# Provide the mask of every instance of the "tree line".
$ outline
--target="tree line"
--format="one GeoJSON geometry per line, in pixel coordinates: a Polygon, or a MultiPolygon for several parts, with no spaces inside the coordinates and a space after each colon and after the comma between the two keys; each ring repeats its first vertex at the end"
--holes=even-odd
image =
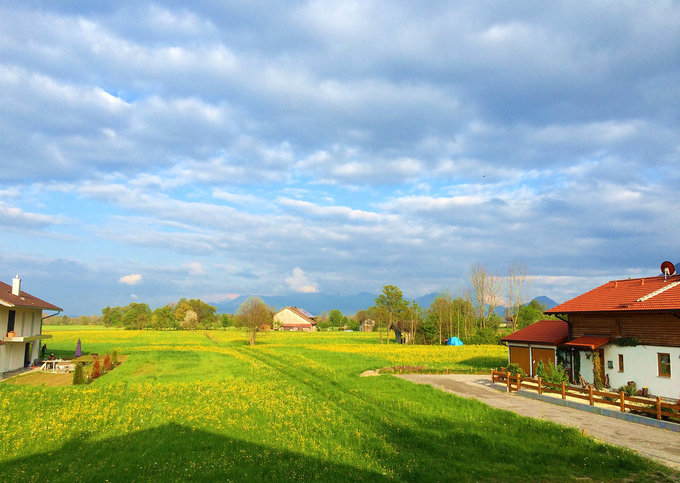
{"type": "Polygon", "coordinates": [[[188,330],[211,329],[233,325],[233,318],[228,314],[216,314],[216,307],[208,304],[198,299],[190,299],[182,298],[175,304],[170,304],[151,310],[147,303],[131,303],[126,306],[107,307],[103,309],[98,323],[108,326],[139,330],[144,329],[169,330],[188,330]]]}
{"type": "Polygon", "coordinates": [[[441,292],[433,301],[428,309],[424,309],[414,301],[405,300],[401,290],[392,284],[384,286],[380,295],[375,298],[375,304],[365,311],[365,316],[375,322],[374,330],[378,330],[381,342],[389,342],[388,334],[390,330],[394,331],[396,342],[418,344],[443,344],[451,337],[457,337],[466,343],[477,344],[487,343],[498,344],[500,337],[498,330],[501,325],[509,326],[513,331],[545,318],[543,313],[545,309],[536,299],[526,303],[531,280],[525,266],[520,264],[512,264],[502,277],[490,272],[484,264],[476,264],[471,266],[468,276],[469,286],[455,297],[448,291],[441,292]],[[496,309],[502,305],[506,306],[502,317],[497,314],[496,309]]]}

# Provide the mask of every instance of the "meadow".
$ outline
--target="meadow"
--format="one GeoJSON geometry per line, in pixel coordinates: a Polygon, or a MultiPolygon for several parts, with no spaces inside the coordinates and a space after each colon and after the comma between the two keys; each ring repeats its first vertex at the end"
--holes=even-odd
{"type": "Polygon", "coordinates": [[[79,338],[85,353],[117,351],[128,356],[125,363],[89,385],[56,387],[19,385],[10,380],[0,384],[0,480],[105,481],[264,480],[473,480],[678,479],[678,474],[620,448],[604,445],[580,434],[577,430],[523,417],[391,376],[358,377],[365,370],[391,366],[423,366],[436,371],[485,372],[506,362],[507,349],[500,346],[416,346],[380,345],[374,333],[260,333],[255,347],[248,347],[245,333],[237,330],[164,332],[119,330],[93,326],[46,326],[44,331],[55,336],[48,341],[49,351],[62,356],[72,355],[79,338]]]}

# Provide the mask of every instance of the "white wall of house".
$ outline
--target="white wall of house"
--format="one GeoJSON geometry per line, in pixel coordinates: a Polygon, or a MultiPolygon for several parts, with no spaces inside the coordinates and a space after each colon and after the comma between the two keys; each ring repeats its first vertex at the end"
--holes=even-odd
{"type": "MultiPolygon", "coordinates": [[[[24,308],[11,309],[6,307],[0,307],[0,336],[3,340],[7,336],[8,321],[10,309],[15,311],[15,320],[14,331],[18,337],[27,337],[41,334],[41,330],[42,310],[38,309],[24,308]]],[[[26,343],[14,342],[4,342],[0,347],[0,372],[4,372],[22,368],[24,365],[24,359],[26,343]]],[[[31,349],[30,360],[32,361],[38,358],[41,345],[41,341],[36,341],[31,342],[31,349]]]]}
{"type": "MultiPolygon", "coordinates": [[[[637,388],[647,387],[650,394],[673,399],[680,399],[680,348],[676,347],[648,346],[622,347],[609,344],[603,347],[605,373],[608,377],[611,388],[615,390],[631,381],[635,382],[637,388]],[[658,365],[658,353],[666,353],[670,354],[671,370],[671,377],[659,376],[658,365]],[[619,354],[623,355],[624,365],[623,373],[618,371],[619,354]],[[612,362],[613,368],[609,368],[608,361],[612,362]]],[[[593,382],[593,371],[592,359],[587,359],[585,351],[580,351],[581,373],[586,381],[593,382]]]]}
{"type": "Polygon", "coordinates": [[[284,309],[273,316],[274,321],[278,322],[282,325],[291,324],[305,324],[311,326],[311,324],[305,319],[289,309],[284,309]]]}

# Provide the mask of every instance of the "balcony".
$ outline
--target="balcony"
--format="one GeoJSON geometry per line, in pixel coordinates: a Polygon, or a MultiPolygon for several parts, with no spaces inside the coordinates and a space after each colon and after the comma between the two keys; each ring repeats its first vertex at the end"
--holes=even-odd
{"type": "Polygon", "coordinates": [[[48,339],[54,336],[47,334],[34,335],[28,336],[17,336],[14,332],[10,331],[6,335],[2,340],[3,343],[22,343],[29,342],[37,340],[48,339]]]}

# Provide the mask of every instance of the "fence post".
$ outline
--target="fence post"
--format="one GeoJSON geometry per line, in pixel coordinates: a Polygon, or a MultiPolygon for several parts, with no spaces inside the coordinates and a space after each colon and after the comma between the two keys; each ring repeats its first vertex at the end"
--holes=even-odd
{"type": "Polygon", "coordinates": [[[511,376],[509,372],[506,372],[506,378],[507,388],[507,392],[510,393],[511,391],[511,376]]]}
{"type": "Polygon", "coordinates": [[[656,415],[659,420],[661,419],[661,399],[658,395],[656,398],[656,410],[657,414],[656,415]]]}
{"type": "Polygon", "coordinates": [[[563,380],[561,384],[561,389],[562,399],[566,399],[566,392],[565,383],[563,380]]]}
{"type": "Polygon", "coordinates": [[[542,380],[540,376],[536,379],[538,379],[538,393],[541,394],[542,394],[542,380]]]}
{"type": "Polygon", "coordinates": [[[491,384],[493,385],[495,382],[495,370],[492,369],[491,372],[491,384]]]}
{"type": "Polygon", "coordinates": [[[620,408],[621,412],[625,412],[625,395],[623,390],[621,391],[620,392],[620,408]]]}
{"type": "Polygon", "coordinates": [[[517,374],[517,390],[518,392],[521,388],[521,376],[518,372],[517,374]]]}
{"type": "Polygon", "coordinates": [[[593,385],[589,386],[589,401],[591,406],[595,405],[594,404],[593,395],[593,385]]]}

